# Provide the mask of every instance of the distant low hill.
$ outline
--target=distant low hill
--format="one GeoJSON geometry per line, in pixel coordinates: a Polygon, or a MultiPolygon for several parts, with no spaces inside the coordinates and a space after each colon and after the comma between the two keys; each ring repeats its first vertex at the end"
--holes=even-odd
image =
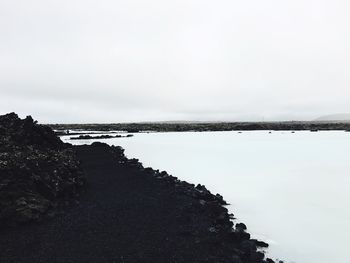
{"type": "Polygon", "coordinates": [[[346,113],[342,114],[334,114],[322,116],[314,120],[317,121],[332,121],[330,122],[337,121],[346,122],[350,122],[350,115],[349,113],[346,113]]]}

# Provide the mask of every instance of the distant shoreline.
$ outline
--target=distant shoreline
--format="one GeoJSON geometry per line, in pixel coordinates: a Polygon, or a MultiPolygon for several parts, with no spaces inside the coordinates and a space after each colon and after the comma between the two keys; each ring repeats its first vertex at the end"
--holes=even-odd
{"type": "Polygon", "coordinates": [[[210,131],[226,131],[271,130],[281,131],[284,130],[296,131],[305,130],[316,131],[339,130],[350,131],[350,122],[325,122],[321,121],[317,122],[313,121],[314,122],[238,122],[196,123],[134,123],[88,124],[48,124],[52,129],[57,130],[59,135],[64,135],[67,130],[104,131],[120,131],[132,133],[141,132],[178,132],[193,131],[197,132],[210,131]]]}

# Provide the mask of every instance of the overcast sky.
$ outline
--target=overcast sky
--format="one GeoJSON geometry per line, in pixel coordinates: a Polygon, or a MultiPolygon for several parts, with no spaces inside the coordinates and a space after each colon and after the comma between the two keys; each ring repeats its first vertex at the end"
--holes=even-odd
{"type": "Polygon", "coordinates": [[[350,0],[224,0],[220,1],[196,0],[113,0],[109,1],[103,0],[0,0],[0,114],[12,111],[19,113],[22,117],[29,114],[41,122],[59,123],[86,122],[110,122],[182,120],[307,120],[326,114],[350,112],[350,0]]]}

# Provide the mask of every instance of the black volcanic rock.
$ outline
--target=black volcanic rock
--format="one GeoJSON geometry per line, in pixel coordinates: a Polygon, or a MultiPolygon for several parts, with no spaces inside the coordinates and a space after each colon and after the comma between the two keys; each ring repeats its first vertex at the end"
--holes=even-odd
{"type": "Polygon", "coordinates": [[[31,116],[27,116],[24,120],[20,119],[15,113],[10,113],[5,115],[0,116],[0,122],[1,148],[5,145],[12,147],[12,146],[32,146],[37,148],[41,148],[58,149],[63,148],[63,143],[54,133],[49,127],[37,124],[37,122],[33,120],[31,116]]]}
{"type": "Polygon", "coordinates": [[[143,167],[138,159],[128,159],[121,147],[96,142],[92,144],[73,147],[63,143],[56,138],[51,130],[37,124],[29,117],[22,121],[14,113],[0,117],[0,223],[2,227],[14,223],[28,222],[52,215],[64,203],[77,200],[79,189],[84,183],[80,166],[88,183],[86,190],[80,197],[78,205],[51,219],[37,224],[31,224],[21,227],[0,229],[0,262],[8,263],[73,262],[147,262],[158,263],[169,262],[186,263],[190,262],[227,263],[264,263],[273,261],[265,258],[259,247],[266,247],[266,243],[250,238],[245,225],[241,223],[233,227],[232,214],[229,214],[222,196],[213,194],[203,185],[195,185],[182,181],[166,172],[143,167]]]}
{"type": "Polygon", "coordinates": [[[238,229],[242,231],[246,230],[247,228],[245,224],[243,223],[239,223],[237,224],[236,225],[236,229],[238,229]]]}
{"type": "Polygon", "coordinates": [[[83,140],[98,139],[102,139],[119,138],[126,138],[133,137],[132,133],[125,136],[119,135],[98,135],[98,136],[84,135],[86,134],[75,137],[70,137],[70,140],[83,140]]]}
{"type": "Polygon", "coordinates": [[[79,188],[85,183],[79,167],[79,163],[76,159],[73,148],[63,143],[54,133],[51,129],[45,126],[39,125],[29,116],[22,120],[14,112],[0,117],[0,228],[10,225],[31,221],[35,221],[55,212],[55,208],[64,203],[69,202],[77,198],[79,188]]]}

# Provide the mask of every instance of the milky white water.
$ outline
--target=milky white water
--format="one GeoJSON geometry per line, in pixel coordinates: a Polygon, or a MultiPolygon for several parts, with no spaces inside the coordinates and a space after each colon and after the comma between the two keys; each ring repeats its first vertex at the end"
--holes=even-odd
{"type": "MultiPolygon", "coordinates": [[[[172,175],[189,182],[203,184],[214,193],[220,193],[232,205],[228,207],[240,221],[246,223],[252,236],[265,240],[271,245],[267,253],[272,259],[280,258],[287,262],[310,263],[350,263],[350,254],[348,246],[350,237],[350,160],[350,133],[339,131],[312,132],[306,131],[292,133],[288,131],[283,132],[250,131],[241,133],[230,132],[138,133],[134,137],[98,140],[110,144],[122,146],[129,158],[138,158],[146,166],[168,171],[172,175]]],[[[69,141],[66,136],[64,140],[74,144],[92,143],[92,140],[69,141]]]]}

